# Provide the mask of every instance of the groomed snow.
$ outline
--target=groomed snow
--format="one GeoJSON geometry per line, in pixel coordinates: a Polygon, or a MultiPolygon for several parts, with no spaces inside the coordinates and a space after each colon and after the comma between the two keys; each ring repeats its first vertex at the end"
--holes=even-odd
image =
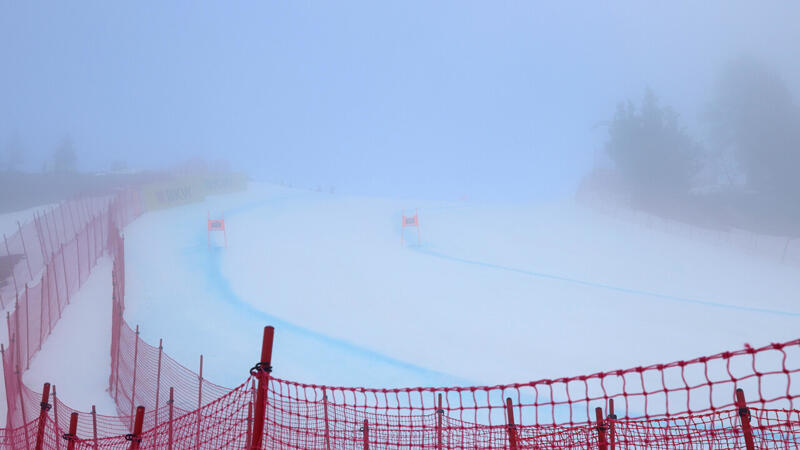
{"type": "MultiPolygon", "coordinates": [[[[231,387],[242,380],[258,357],[262,326],[276,325],[274,376],[299,381],[339,385],[398,386],[518,382],[666,362],[740,347],[745,341],[755,346],[796,338],[800,309],[794,305],[800,282],[797,266],[780,263],[779,258],[757,257],[715,240],[689,239],[605,215],[568,202],[532,205],[449,204],[334,195],[255,184],[245,193],[210,198],[199,204],[145,214],[126,228],[127,321],[141,325],[142,337],[153,345],[163,336],[166,352],[188,367],[196,367],[203,352],[205,379],[231,387]],[[400,246],[400,210],[419,208],[423,246],[416,247],[415,229],[405,231],[410,246],[400,246]],[[209,210],[213,218],[224,213],[228,230],[228,249],[221,248],[222,235],[214,235],[212,249],[208,249],[205,219],[209,210]]],[[[48,380],[58,386],[61,400],[87,410],[95,403],[100,414],[115,414],[114,404],[105,391],[109,369],[111,262],[104,258],[72,302],[23,379],[33,388],[48,380]]]]}
{"type": "MultiPolygon", "coordinates": [[[[240,382],[259,355],[261,326],[276,325],[275,376],[307,382],[346,385],[391,386],[516,382],[672,361],[741,347],[745,342],[758,345],[796,338],[800,307],[795,306],[800,280],[797,267],[743,253],[737,249],[689,239],[608,217],[569,202],[529,205],[446,204],[336,195],[255,185],[246,193],[210,199],[204,203],[145,215],[126,230],[128,266],[128,320],[142,325],[143,338],[154,344],[163,336],[166,351],[189,367],[196,367],[199,353],[204,352],[206,378],[228,386],[240,382]],[[400,210],[419,207],[423,246],[400,247],[400,210]],[[228,249],[207,248],[205,220],[209,209],[214,217],[224,212],[228,229],[228,249]]],[[[413,229],[406,237],[414,243],[413,229]]]]}

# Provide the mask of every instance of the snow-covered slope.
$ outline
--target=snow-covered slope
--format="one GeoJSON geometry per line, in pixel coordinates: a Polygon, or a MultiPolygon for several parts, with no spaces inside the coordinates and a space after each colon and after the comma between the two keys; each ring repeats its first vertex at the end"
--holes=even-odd
{"type": "MultiPolygon", "coordinates": [[[[732,248],[687,239],[611,218],[572,204],[509,205],[451,204],[342,196],[257,185],[246,193],[210,199],[205,203],[145,215],[126,230],[128,274],[128,321],[141,324],[144,338],[153,343],[165,337],[165,350],[190,367],[195,367],[201,351],[205,356],[205,374],[209,380],[231,385],[242,380],[258,356],[261,326],[276,324],[275,376],[310,382],[374,386],[509,382],[576,374],[673,360],[740,347],[745,341],[755,345],[797,337],[800,306],[796,306],[800,283],[797,268],[772,259],[751,257],[732,248]],[[419,207],[422,241],[421,247],[400,247],[400,210],[419,207]],[[228,249],[207,248],[205,218],[210,209],[212,217],[224,212],[228,228],[228,249]]],[[[413,230],[406,239],[414,243],[413,230]]]]}

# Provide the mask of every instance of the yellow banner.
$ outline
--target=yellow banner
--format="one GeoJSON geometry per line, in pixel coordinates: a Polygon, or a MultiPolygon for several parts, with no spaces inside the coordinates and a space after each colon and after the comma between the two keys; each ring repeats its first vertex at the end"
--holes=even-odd
{"type": "Polygon", "coordinates": [[[179,206],[204,200],[207,195],[225,194],[242,191],[247,188],[248,175],[241,173],[225,173],[221,174],[213,174],[182,176],[175,177],[171,180],[143,185],[141,189],[141,197],[145,210],[155,210],[179,206]]]}

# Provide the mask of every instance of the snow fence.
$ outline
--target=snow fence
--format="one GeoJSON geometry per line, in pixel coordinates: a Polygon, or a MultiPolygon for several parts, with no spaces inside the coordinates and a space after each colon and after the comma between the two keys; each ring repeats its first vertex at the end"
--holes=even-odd
{"type": "MultiPolygon", "coordinates": [[[[210,382],[165,354],[162,347],[145,343],[125,321],[125,248],[120,230],[143,211],[136,191],[126,191],[107,198],[75,200],[38,216],[7,241],[6,253],[27,255],[13,270],[3,298],[9,304],[13,293],[14,311],[8,314],[9,345],[2,353],[8,408],[6,428],[0,430],[0,446],[13,449],[260,448],[459,448],[519,449],[524,448],[797,448],[800,444],[800,340],[720,353],[683,361],[563,378],[495,386],[383,389],[334,387],[292,382],[273,376],[271,356],[274,329],[266,327],[260,356],[254,343],[254,365],[243,383],[231,389],[210,382]],[[101,255],[107,251],[114,257],[113,271],[111,364],[108,391],[117,404],[118,416],[110,417],[73,409],[58,400],[55,386],[28,388],[20,377],[101,255]]],[[[598,340],[591,345],[614,345],[598,340]]]]}

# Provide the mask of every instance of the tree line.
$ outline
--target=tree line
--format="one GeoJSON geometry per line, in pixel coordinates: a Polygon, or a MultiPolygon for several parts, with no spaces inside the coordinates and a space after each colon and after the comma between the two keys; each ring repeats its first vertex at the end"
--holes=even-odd
{"type": "Polygon", "coordinates": [[[698,203],[699,198],[716,197],[727,200],[728,205],[745,215],[764,214],[800,225],[800,111],[787,84],[774,70],[754,59],[741,58],[728,63],[720,73],[707,99],[701,121],[707,130],[707,138],[701,141],[680,124],[679,115],[669,106],[661,105],[653,91],[648,89],[638,104],[628,101],[619,104],[609,126],[605,150],[614,164],[618,176],[634,206],[655,209],[670,205],[698,203]]]}

